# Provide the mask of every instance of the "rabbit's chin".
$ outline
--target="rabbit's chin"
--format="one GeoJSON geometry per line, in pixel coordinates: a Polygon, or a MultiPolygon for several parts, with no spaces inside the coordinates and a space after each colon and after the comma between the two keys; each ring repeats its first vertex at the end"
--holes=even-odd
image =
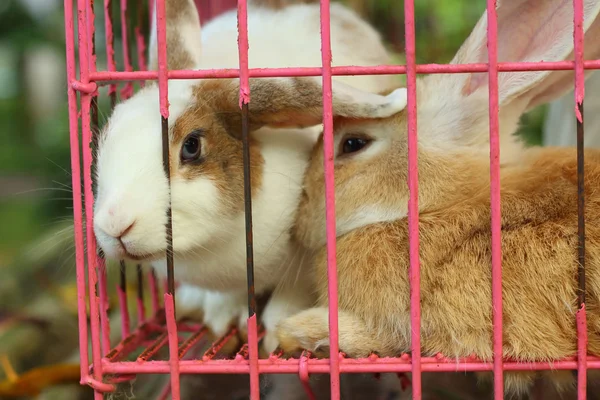
{"type": "Polygon", "coordinates": [[[132,250],[125,247],[116,240],[112,243],[108,243],[109,241],[104,240],[102,241],[98,240],[99,248],[106,259],[115,260],[134,261],[140,263],[148,263],[165,258],[166,248],[152,250],[152,251],[145,249],[132,250]]]}

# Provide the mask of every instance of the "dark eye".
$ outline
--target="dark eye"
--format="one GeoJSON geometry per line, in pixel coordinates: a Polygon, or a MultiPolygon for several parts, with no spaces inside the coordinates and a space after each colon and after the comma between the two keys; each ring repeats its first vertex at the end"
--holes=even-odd
{"type": "Polygon", "coordinates": [[[369,144],[371,140],[365,138],[353,137],[347,137],[342,143],[342,154],[348,154],[357,152],[361,150],[369,144]]]}
{"type": "Polygon", "coordinates": [[[188,162],[195,161],[199,159],[201,155],[201,145],[200,132],[193,132],[187,136],[182,146],[181,153],[181,160],[184,162],[188,162]]]}

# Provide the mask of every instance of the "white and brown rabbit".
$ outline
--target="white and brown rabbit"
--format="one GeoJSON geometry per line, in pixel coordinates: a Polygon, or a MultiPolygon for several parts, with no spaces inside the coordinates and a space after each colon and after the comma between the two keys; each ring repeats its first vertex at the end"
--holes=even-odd
{"type": "MultiPolygon", "coordinates": [[[[169,80],[169,138],[175,279],[182,283],[177,295],[178,317],[198,310],[216,335],[224,334],[231,322],[244,325],[247,317],[246,249],[243,164],[238,79],[212,80],[169,80]]],[[[301,195],[302,178],[320,129],[318,120],[310,125],[297,119],[284,129],[278,129],[281,121],[289,121],[291,110],[299,108],[320,113],[320,103],[307,96],[302,79],[251,79],[249,112],[254,242],[255,284],[257,294],[275,291],[261,319],[268,331],[265,343],[268,352],[276,347],[274,328],[279,319],[313,304],[303,251],[291,241],[290,231],[301,195]]],[[[123,258],[153,265],[161,275],[165,275],[166,225],[169,188],[162,164],[158,85],[150,84],[126,101],[117,106],[100,136],[97,161],[97,193],[94,216],[94,232],[107,258],[123,258]]],[[[319,4],[297,4],[275,10],[250,3],[248,9],[249,67],[313,67],[321,65],[319,17],[319,4]]],[[[168,69],[238,68],[237,17],[235,9],[216,18],[201,29],[195,5],[192,0],[166,0],[168,69]]],[[[376,65],[389,63],[389,58],[377,32],[353,12],[339,4],[331,4],[331,37],[334,65],[376,65]]],[[[363,90],[377,92],[395,85],[394,78],[387,76],[348,76],[336,78],[363,90]]],[[[156,68],[156,34],[153,26],[150,50],[151,68],[156,68]]],[[[383,107],[380,116],[390,116],[394,110],[383,107]]]]}
{"type": "MultiPolygon", "coordinates": [[[[488,361],[492,359],[491,252],[488,103],[487,77],[483,74],[427,76],[417,82],[417,91],[421,288],[421,343],[423,354],[430,357],[440,352],[452,359],[474,355],[488,361]]],[[[560,95],[572,84],[554,72],[501,73],[499,77],[500,127],[504,146],[501,167],[501,183],[504,356],[519,361],[552,361],[575,355],[577,340],[575,318],[578,309],[577,163],[575,149],[529,148],[509,144],[519,116],[526,108],[560,95]]],[[[410,350],[409,249],[407,214],[407,113],[399,108],[394,117],[347,118],[343,99],[334,95],[334,149],[339,307],[339,346],[349,357],[364,357],[375,351],[382,356],[395,356],[410,350]]],[[[308,167],[294,235],[316,254],[314,274],[320,305],[280,322],[277,333],[281,347],[289,353],[304,348],[319,354],[329,354],[323,146],[319,141],[308,167]]],[[[498,7],[499,47],[500,61],[558,61],[572,51],[572,3],[567,1],[503,1],[498,7]]],[[[587,302],[589,351],[600,355],[600,150],[587,150],[585,160],[587,302]]],[[[455,60],[485,60],[485,14],[455,60]]],[[[585,1],[586,48],[598,48],[598,1],[585,1]]],[[[521,393],[528,390],[535,372],[505,372],[506,393],[521,393]]],[[[565,384],[571,375],[569,371],[554,379],[565,384]]],[[[314,88],[313,96],[320,96],[319,87],[314,88]]]]}

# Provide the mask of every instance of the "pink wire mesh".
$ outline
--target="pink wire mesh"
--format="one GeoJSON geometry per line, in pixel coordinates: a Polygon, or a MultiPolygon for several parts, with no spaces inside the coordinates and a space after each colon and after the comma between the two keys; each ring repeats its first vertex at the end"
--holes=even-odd
{"type": "MultiPolygon", "coordinates": [[[[168,71],[166,64],[166,36],[165,1],[148,0],[150,14],[157,13],[159,71],[146,71],[146,48],[139,15],[134,29],[138,66],[135,72],[131,61],[128,25],[133,17],[128,8],[133,2],[120,0],[124,71],[117,71],[114,53],[112,0],[104,0],[104,19],[107,65],[105,70],[97,71],[94,44],[94,19],[93,0],[77,0],[77,16],[79,79],[77,73],[73,0],[64,0],[70,137],[77,280],[81,371],[81,384],[92,386],[95,400],[114,390],[116,383],[132,379],[138,374],[171,374],[170,383],[159,397],[180,400],[180,374],[201,373],[226,373],[249,374],[252,400],[259,400],[259,375],[269,373],[297,373],[305,386],[308,398],[315,398],[308,384],[309,373],[330,373],[331,399],[340,399],[340,373],[359,373],[412,372],[412,398],[421,399],[421,372],[494,371],[494,399],[503,399],[503,371],[578,370],[578,400],[586,399],[586,375],[589,368],[600,369],[600,358],[587,355],[587,330],[585,304],[581,302],[576,321],[578,331],[577,356],[554,363],[537,362],[527,363],[502,360],[502,278],[500,232],[499,132],[498,109],[498,71],[575,70],[575,110],[578,121],[583,123],[584,69],[600,69],[600,60],[583,60],[583,0],[573,0],[575,61],[527,63],[498,63],[497,58],[496,0],[487,0],[489,63],[461,65],[416,64],[414,0],[405,0],[406,65],[369,67],[353,66],[331,67],[329,0],[321,0],[322,65],[309,68],[248,68],[247,1],[196,1],[203,23],[222,12],[237,6],[239,26],[239,69],[216,70],[168,71]],[[93,198],[91,177],[92,153],[90,146],[94,128],[91,123],[99,83],[110,81],[108,92],[115,104],[119,82],[125,82],[120,94],[122,100],[132,95],[134,81],[159,80],[160,111],[163,118],[169,118],[167,79],[240,78],[240,106],[242,110],[251,100],[249,77],[284,77],[288,76],[323,76],[324,139],[329,300],[330,359],[313,359],[307,351],[298,359],[283,359],[278,352],[263,360],[258,357],[258,343],[264,334],[253,314],[248,321],[248,340],[232,359],[219,359],[215,356],[238,332],[234,329],[212,344],[200,359],[183,359],[195,346],[205,341],[207,328],[176,321],[173,293],[164,293],[164,309],[160,304],[159,291],[161,286],[152,271],[147,277],[153,314],[147,319],[141,292],[137,300],[137,326],[131,330],[125,281],[118,288],[122,340],[111,348],[105,263],[97,254],[92,225],[93,198]],[[337,285],[333,151],[332,75],[406,74],[408,95],[408,161],[410,260],[412,352],[393,358],[348,359],[338,351],[337,285]],[[449,359],[440,354],[435,357],[420,357],[420,282],[419,247],[416,76],[421,73],[462,73],[466,72],[488,72],[489,88],[490,164],[492,237],[493,365],[473,358],[449,359]],[[81,179],[83,173],[86,224],[87,262],[85,256],[81,179]],[[134,362],[123,360],[140,346],[145,348],[134,362]],[[165,345],[168,349],[168,360],[153,359],[165,345]],[[79,152],[79,111],[81,116],[82,159],[79,152]],[[92,346],[91,366],[87,347],[90,337],[92,346]],[[86,299],[89,303],[89,330],[87,323],[86,299]]],[[[142,285],[144,278],[138,273],[138,285],[142,285]]]]}
{"type": "Polygon", "coordinates": [[[488,25],[487,40],[488,53],[489,103],[490,158],[490,184],[491,218],[492,264],[492,307],[493,329],[493,362],[494,384],[494,400],[504,399],[503,368],[503,353],[502,346],[503,342],[502,329],[502,274],[501,263],[502,259],[501,248],[500,174],[500,165],[499,160],[500,154],[498,108],[499,108],[498,89],[497,32],[496,0],[487,0],[487,21],[488,25]]]}

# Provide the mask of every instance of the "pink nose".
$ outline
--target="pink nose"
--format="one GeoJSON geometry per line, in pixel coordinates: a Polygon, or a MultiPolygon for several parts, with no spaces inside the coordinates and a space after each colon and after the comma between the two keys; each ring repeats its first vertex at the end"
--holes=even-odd
{"type": "Polygon", "coordinates": [[[135,215],[131,215],[130,212],[125,212],[114,207],[109,207],[101,209],[96,215],[94,219],[95,229],[105,235],[120,241],[123,238],[134,228],[136,221],[135,215]]]}

